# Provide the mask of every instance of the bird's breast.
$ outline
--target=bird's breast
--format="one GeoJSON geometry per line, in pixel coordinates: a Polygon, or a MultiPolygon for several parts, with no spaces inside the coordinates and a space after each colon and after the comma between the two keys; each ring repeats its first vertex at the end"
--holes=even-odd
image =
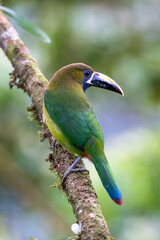
{"type": "Polygon", "coordinates": [[[81,155],[81,151],[76,148],[69,142],[60,129],[57,125],[52,119],[49,115],[46,109],[44,103],[43,105],[43,112],[46,123],[47,127],[48,125],[49,130],[54,138],[63,146],[70,150],[70,151],[81,155]]]}

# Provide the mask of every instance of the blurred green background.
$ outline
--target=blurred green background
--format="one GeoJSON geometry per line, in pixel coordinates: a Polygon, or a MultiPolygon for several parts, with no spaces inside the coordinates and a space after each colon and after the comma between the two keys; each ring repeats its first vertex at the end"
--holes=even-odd
{"type": "MultiPolygon", "coordinates": [[[[50,45],[45,44],[21,29],[13,22],[21,37],[30,50],[32,55],[36,58],[42,71],[49,80],[54,72],[64,65],[74,62],[83,62],[91,66],[97,71],[107,74],[119,83],[125,93],[124,97],[114,93],[100,89],[91,88],[87,90],[87,95],[95,108],[105,136],[105,150],[116,179],[123,195],[124,203],[121,208],[112,202],[103,188],[92,164],[86,161],[87,167],[90,171],[92,180],[97,192],[102,209],[113,236],[118,240],[160,240],[160,234],[160,29],[159,25],[160,7],[160,0],[142,0],[128,1],[124,0],[108,1],[100,1],[30,0],[5,0],[4,5],[11,8],[25,16],[47,33],[53,41],[50,45]]],[[[49,164],[44,161],[49,152],[47,141],[41,144],[37,133],[38,127],[27,119],[28,114],[25,108],[31,104],[30,100],[22,91],[14,88],[10,91],[8,86],[9,78],[9,73],[13,71],[11,65],[0,48],[0,239],[7,240],[28,240],[30,236],[34,237],[40,240],[61,239],[73,235],[70,229],[75,220],[71,207],[63,194],[56,188],[48,187],[57,182],[56,177],[48,170],[49,164]]]]}

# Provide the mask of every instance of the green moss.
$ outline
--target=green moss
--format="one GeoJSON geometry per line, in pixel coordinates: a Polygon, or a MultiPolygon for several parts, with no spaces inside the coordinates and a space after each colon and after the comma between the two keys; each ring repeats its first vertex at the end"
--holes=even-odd
{"type": "Polygon", "coordinates": [[[40,126],[39,117],[37,113],[37,111],[34,105],[32,103],[32,105],[27,107],[27,110],[29,114],[28,115],[28,119],[31,121],[36,121],[40,126]]]}
{"type": "Polygon", "coordinates": [[[8,45],[7,50],[7,54],[9,58],[10,59],[14,59],[15,57],[15,51],[14,53],[15,45],[12,43],[8,45]]]}

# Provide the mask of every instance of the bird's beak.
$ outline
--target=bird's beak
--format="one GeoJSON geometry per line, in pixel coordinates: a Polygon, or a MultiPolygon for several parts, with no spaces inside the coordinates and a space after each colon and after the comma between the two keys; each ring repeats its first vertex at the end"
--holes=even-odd
{"type": "Polygon", "coordinates": [[[116,92],[122,95],[123,97],[124,95],[123,90],[121,88],[116,82],[109,77],[103,74],[98,72],[94,72],[91,77],[87,82],[90,86],[93,86],[101,88],[108,89],[108,90],[116,92]]]}

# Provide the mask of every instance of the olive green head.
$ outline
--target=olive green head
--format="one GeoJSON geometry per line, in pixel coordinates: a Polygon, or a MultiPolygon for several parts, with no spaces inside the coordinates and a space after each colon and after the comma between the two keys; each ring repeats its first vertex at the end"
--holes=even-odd
{"type": "Polygon", "coordinates": [[[51,79],[48,87],[50,88],[61,87],[73,86],[77,85],[77,84],[81,86],[83,90],[83,85],[84,71],[88,71],[92,73],[95,71],[90,67],[89,66],[82,63],[74,63],[63,67],[56,72],[51,79]]]}
{"type": "Polygon", "coordinates": [[[77,88],[85,92],[85,90],[91,86],[93,86],[110,90],[122,94],[120,95],[124,95],[122,90],[118,84],[113,80],[107,76],[101,73],[97,72],[96,72],[89,66],[85,64],[81,63],[74,63],[63,67],[55,73],[49,83],[48,88],[48,89],[63,88],[77,88]]]}

